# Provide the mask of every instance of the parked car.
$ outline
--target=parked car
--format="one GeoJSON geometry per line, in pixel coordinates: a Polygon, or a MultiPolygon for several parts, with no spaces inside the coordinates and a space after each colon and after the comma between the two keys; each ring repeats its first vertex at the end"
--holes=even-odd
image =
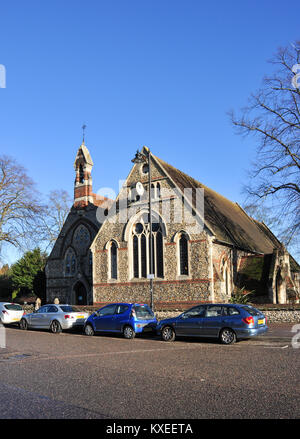
{"type": "Polygon", "coordinates": [[[163,341],[172,341],[178,336],[188,336],[210,338],[219,338],[220,342],[224,344],[232,344],[238,339],[242,339],[247,338],[265,333],[268,329],[265,315],[260,311],[250,305],[230,304],[213,304],[209,305],[198,305],[188,310],[176,317],[160,321],[156,328],[163,341]]]}
{"type": "Polygon", "coordinates": [[[72,305],[62,304],[49,304],[43,306],[34,312],[23,316],[20,322],[20,328],[24,330],[29,328],[48,329],[53,333],[59,333],[63,330],[70,329],[76,327],[83,327],[86,320],[89,316],[89,314],[81,311],[72,305]]]}
{"type": "Polygon", "coordinates": [[[149,331],[156,332],[157,319],[151,309],[146,304],[128,303],[116,303],[114,304],[110,304],[101,308],[90,316],[85,323],[84,331],[86,335],[91,336],[98,332],[103,332],[122,333],[126,339],[133,339],[137,333],[143,333],[149,331]]]}
{"type": "Polygon", "coordinates": [[[20,321],[24,313],[24,311],[20,305],[12,303],[6,302],[0,302],[0,322],[4,324],[6,324],[15,323],[20,321]]]}

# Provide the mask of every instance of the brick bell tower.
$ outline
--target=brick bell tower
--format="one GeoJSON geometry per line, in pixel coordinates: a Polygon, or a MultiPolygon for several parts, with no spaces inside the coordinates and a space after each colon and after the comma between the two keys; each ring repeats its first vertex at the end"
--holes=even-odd
{"type": "Polygon", "coordinates": [[[84,137],[81,145],[78,150],[74,164],[75,171],[76,175],[74,189],[74,207],[81,208],[86,206],[90,203],[93,203],[92,183],[91,170],[92,172],[93,162],[89,152],[84,142],[84,137]]]}

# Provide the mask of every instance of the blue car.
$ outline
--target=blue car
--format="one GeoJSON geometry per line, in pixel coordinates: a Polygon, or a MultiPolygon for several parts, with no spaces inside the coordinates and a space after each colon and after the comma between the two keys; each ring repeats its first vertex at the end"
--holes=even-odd
{"type": "Polygon", "coordinates": [[[142,333],[150,331],[155,333],[156,331],[157,320],[153,312],[146,304],[128,303],[117,303],[113,304],[110,304],[101,308],[94,313],[86,320],[84,328],[84,333],[89,336],[91,336],[98,332],[122,333],[126,339],[133,339],[137,333],[142,333]]]}
{"type": "Polygon", "coordinates": [[[232,304],[212,304],[206,305],[202,304],[194,307],[186,311],[177,317],[163,320],[157,325],[157,332],[164,341],[173,341],[176,336],[188,336],[208,338],[218,338],[222,344],[232,344],[238,339],[243,339],[262,334],[267,332],[266,318],[263,313],[250,305],[232,304]]]}

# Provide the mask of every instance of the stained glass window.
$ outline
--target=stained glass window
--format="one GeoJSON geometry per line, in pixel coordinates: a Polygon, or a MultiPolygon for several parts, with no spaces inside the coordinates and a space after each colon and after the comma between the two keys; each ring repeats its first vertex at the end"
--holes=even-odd
{"type": "Polygon", "coordinates": [[[113,279],[117,279],[117,246],[115,242],[112,242],[111,244],[110,251],[111,269],[111,278],[113,279]]]}
{"type": "Polygon", "coordinates": [[[90,242],[90,235],[88,230],[84,225],[80,225],[75,232],[74,237],[74,242],[77,248],[84,250],[89,246],[90,242]]]}
{"type": "Polygon", "coordinates": [[[65,256],[65,274],[68,275],[73,275],[76,271],[77,267],[76,256],[74,250],[71,248],[69,248],[66,253],[65,256]]]}
{"type": "Polygon", "coordinates": [[[147,278],[147,274],[153,274],[157,277],[163,277],[163,243],[162,224],[152,217],[152,233],[150,233],[149,214],[143,214],[140,219],[133,227],[132,237],[133,255],[133,278],[147,278]],[[150,254],[150,246],[152,242],[152,259],[153,273],[151,273],[150,254]]]}
{"type": "Polygon", "coordinates": [[[186,235],[184,234],[182,234],[179,240],[179,246],[180,266],[180,274],[183,275],[188,275],[188,239],[186,235]]]}

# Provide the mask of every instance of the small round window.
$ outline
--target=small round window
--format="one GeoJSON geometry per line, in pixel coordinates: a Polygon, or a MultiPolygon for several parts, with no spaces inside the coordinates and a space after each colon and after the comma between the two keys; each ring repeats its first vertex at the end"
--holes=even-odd
{"type": "Polygon", "coordinates": [[[144,174],[148,174],[149,170],[149,165],[148,164],[144,164],[142,167],[142,171],[144,174]]]}
{"type": "Polygon", "coordinates": [[[137,223],[135,226],[135,231],[137,234],[141,234],[142,233],[144,228],[142,224],[141,223],[137,223]]]}

